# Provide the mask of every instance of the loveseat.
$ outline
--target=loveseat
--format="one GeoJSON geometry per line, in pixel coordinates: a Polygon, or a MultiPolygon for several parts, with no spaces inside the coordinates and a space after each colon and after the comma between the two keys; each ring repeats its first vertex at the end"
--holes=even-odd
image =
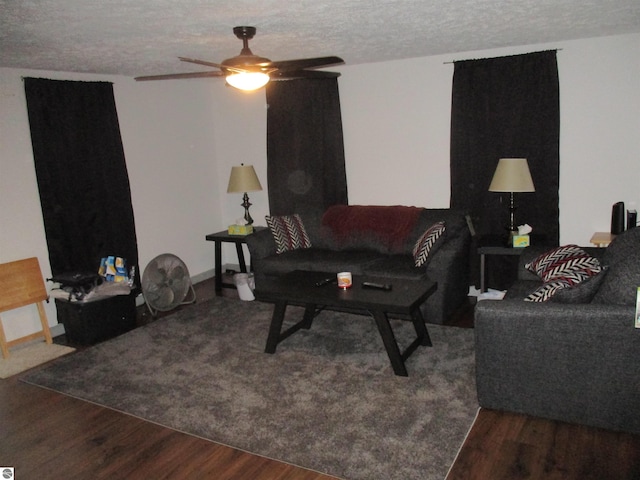
{"type": "Polygon", "coordinates": [[[437,291],[422,305],[421,310],[427,322],[441,324],[466,301],[469,287],[469,268],[470,234],[463,212],[452,209],[432,209],[402,206],[333,205],[323,212],[306,213],[266,218],[270,227],[246,237],[257,288],[275,277],[294,270],[304,270],[332,272],[351,271],[354,275],[363,274],[388,278],[390,283],[398,278],[422,280],[428,277],[437,282],[437,291]],[[417,241],[422,240],[419,250],[414,254],[417,241]],[[416,267],[416,256],[425,262],[416,267]]]}
{"type": "MultiPolygon", "coordinates": [[[[640,228],[633,228],[616,237],[608,248],[581,248],[587,255],[598,260],[600,271],[573,286],[566,285],[547,298],[536,296],[551,283],[566,281],[557,277],[544,282],[526,267],[546,253],[530,246],[521,256],[517,283],[510,288],[502,301],[480,301],[475,308],[476,374],[478,398],[481,407],[527,414],[551,419],[640,434],[640,328],[634,328],[637,313],[636,300],[637,290],[640,285],[640,228]]],[[[562,269],[557,269],[554,274],[562,276],[562,269]]]]}

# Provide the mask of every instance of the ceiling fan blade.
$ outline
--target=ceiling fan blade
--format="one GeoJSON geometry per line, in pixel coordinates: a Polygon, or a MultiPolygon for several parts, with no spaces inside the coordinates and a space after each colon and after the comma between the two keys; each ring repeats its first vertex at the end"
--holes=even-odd
{"type": "Polygon", "coordinates": [[[300,79],[304,78],[309,79],[317,79],[336,78],[342,75],[338,72],[320,71],[312,70],[300,70],[296,71],[289,71],[283,72],[277,71],[270,74],[270,79],[274,81],[300,79]]]}
{"type": "Polygon", "coordinates": [[[225,68],[222,64],[206,61],[184,57],[178,57],[181,61],[207,66],[215,67],[220,69],[225,68]]]}
{"type": "Polygon", "coordinates": [[[180,60],[186,62],[207,66],[218,68],[224,71],[225,70],[238,73],[244,73],[248,71],[239,67],[220,64],[201,60],[182,57],[179,57],[180,60]]]}
{"type": "Polygon", "coordinates": [[[147,76],[143,76],[135,77],[135,81],[165,80],[170,79],[182,79],[195,78],[218,77],[223,77],[227,75],[221,71],[212,71],[210,72],[192,72],[188,73],[166,74],[147,76]]]}
{"type": "Polygon", "coordinates": [[[335,65],[344,64],[344,60],[336,56],[330,56],[326,57],[322,57],[302,59],[278,61],[272,62],[267,66],[276,68],[280,71],[299,71],[305,69],[325,67],[335,65]]]}

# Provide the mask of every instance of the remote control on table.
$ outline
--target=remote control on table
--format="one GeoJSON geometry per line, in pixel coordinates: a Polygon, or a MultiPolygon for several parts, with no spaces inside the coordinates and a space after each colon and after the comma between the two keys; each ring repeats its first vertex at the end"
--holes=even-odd
{"type": "Polygon", "coordinates": [[[383,284],[364,281],[366,282],[362,282],[362,288],[378,289],[388,291],[392,289],[392,285],[390,284],[383,284]]]}

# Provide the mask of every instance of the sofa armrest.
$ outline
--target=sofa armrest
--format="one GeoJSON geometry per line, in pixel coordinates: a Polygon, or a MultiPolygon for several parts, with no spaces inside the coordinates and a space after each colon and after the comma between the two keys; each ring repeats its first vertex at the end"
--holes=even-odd
{"type": "Polygon", "coordinates": [[[252,260],[261,259],[276,254],[276,245],[270,230],[270,229],[259,230],[252,234],[246,237],[246,243],[252,260]]]}
{"type": "Polygon", "coordinates": [[[466,302],[470,283],[469,259],[470,249],[470,236],[467,229],[456,237],[450,239],[438,249],[428,261],[424,269],[427,276],[438,282],[438,290],[423,306],[423,313],[429,322],[442,324],[457,310],[466,302]]]}
{"type": "Polygon", "coordinates": [[[636,414],[640,403],[640,364],[637,360],[637,354],[640,350],[640,329],[634,329],[634,308],[630,306],[583,304],[534,303],[518,300],[480,301],[475,310],[476,362],[476,379],[480,406],[615,430],[640,433],[640,415],[636,414]]]}

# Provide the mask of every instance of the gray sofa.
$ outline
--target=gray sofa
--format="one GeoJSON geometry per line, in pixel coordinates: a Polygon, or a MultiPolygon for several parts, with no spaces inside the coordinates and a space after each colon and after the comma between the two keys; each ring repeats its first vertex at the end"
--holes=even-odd
{"type": "Polygon", "coordinates": [[[542,303],[523,301],[525,297],[541,284],[541,280],[523,267],[542,252],[532,247],[522,254],[519,269],[519,278],[502,301],[480,301],[475,308],[476,368],[478,398],[481,407],[521,413],[568,422],[640,434],[640,329],[634,327],[636,311],[636,291],[640,284],[640,228],[634,228],[618,236],[606,249],[584,248],[587,252],[600,259],[606,269],[583,284],[564,290],[542,303]]]}
{"type": "Polygon", "coordinates": [[[463,212],[450,209],[432,209],[397,206],[390,207],[372,206],[334,206],[321,213],[299,214],[310,241],[310,248],[300,248],[276,254],[276,243],[270,229],[263,230],[246,237],[257,287],[284,273],[295,270],[325,271],[335,273],[342,271],[386,277],[392,284],[394,278],[424,279],[428,277],[438,282],[437,290],[421,308],[426,322],[441,324],[466,301],[469,287],[469,267],[470,235],[463,212]],[[427,228],[440,221],[445,221],[445,232],[434,246],[425,265],[416,268],[412,251],[414,245],[427,228]],[[398,220],[403,214],[412,209],[417,210],[415,217],[404,224],[398,220]],[[349,227],[342,235],[336,229],[336,220],[343,221],[342,228],[349,227]],[[340,208],[340,218],[327,219],[336,208],[340,208]],[[384,218],[389,220],[388,229],[384,218]]]}

